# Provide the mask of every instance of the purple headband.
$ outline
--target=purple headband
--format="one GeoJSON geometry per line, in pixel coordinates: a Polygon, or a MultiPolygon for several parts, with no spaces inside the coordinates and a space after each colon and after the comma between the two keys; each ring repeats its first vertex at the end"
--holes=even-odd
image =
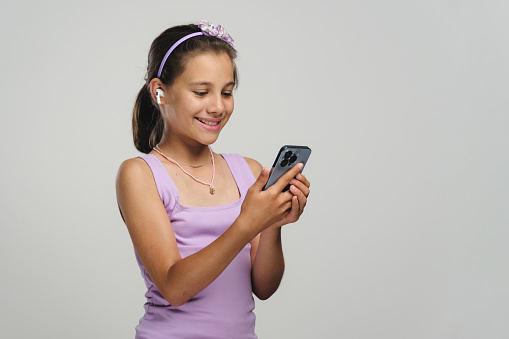
{"type": "Polygon", "coordinates": [[[198,27],[203,31],[189,34],[180,39],[172,45],[165,55],[163,59],[159,68],[157,77],[160,78],[163,69],[166,61],[175,48],[183,42],[190,38],[201,35],[204,35],[218,38],[228,43],[235,48],[233,40],[231,37],[224,29],[221,25],[216,26],[206,21],[199,21],[198,27]]]}

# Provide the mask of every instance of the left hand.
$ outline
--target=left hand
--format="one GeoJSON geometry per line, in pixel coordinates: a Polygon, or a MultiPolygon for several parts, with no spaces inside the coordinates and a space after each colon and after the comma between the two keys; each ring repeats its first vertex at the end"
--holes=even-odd
{"type": "Polygon", "coordinates": [[[290,212],[282,219],[269,227],[270,228],[279,228],[287,224],[296,222],[300,217],[306,205],[307,201],[310,191],[310,183],[304,175],[299,173],[290,183],[290,188],[289,192],[293,194],[291,208],[290,212]]]}

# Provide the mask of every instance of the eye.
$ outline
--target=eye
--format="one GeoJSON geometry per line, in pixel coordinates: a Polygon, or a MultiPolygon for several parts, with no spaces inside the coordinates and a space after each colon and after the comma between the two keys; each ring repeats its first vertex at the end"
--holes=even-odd
{"type": "Polygon", "coordinates": [[[195,95],[200,96],[198,97],[202,97],[206,95],[208,93],[206,92],[193,91],[195,95]]]}
{"type": "Polygon", "coordinates": [[[233,93],[231,92],[222,92],[222,95],[225,97],[232,97],[233,95],[233,93]]]}

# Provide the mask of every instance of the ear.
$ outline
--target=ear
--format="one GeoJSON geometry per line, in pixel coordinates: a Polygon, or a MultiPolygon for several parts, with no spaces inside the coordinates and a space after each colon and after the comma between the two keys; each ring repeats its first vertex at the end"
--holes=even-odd
{"type": "MultiPolygon", "coordinates": [[[[159,78],[153,78],[150,82],[149,87],[150,85],[150,92],[152,97],[155,102],[158,102],[156,94],[156,90],[159,89],[163,89],[161,90],[165,91],[166,87],[159,78]]],[[[161,102],[162,104],[166,103],[164,97],[160,97],[161,102]]]]}

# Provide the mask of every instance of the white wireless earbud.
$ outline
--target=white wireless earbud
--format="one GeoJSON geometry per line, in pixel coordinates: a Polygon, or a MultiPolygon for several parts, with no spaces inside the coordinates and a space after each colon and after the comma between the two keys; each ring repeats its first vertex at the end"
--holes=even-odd
{"type": "Polygon", "coordinates": [[[161,104],[161,99],[159,98],[164,97],[164,91],[162,89],[158,88],[155,92],[156,92],[156,99],[158,104],[161,104]]]}

